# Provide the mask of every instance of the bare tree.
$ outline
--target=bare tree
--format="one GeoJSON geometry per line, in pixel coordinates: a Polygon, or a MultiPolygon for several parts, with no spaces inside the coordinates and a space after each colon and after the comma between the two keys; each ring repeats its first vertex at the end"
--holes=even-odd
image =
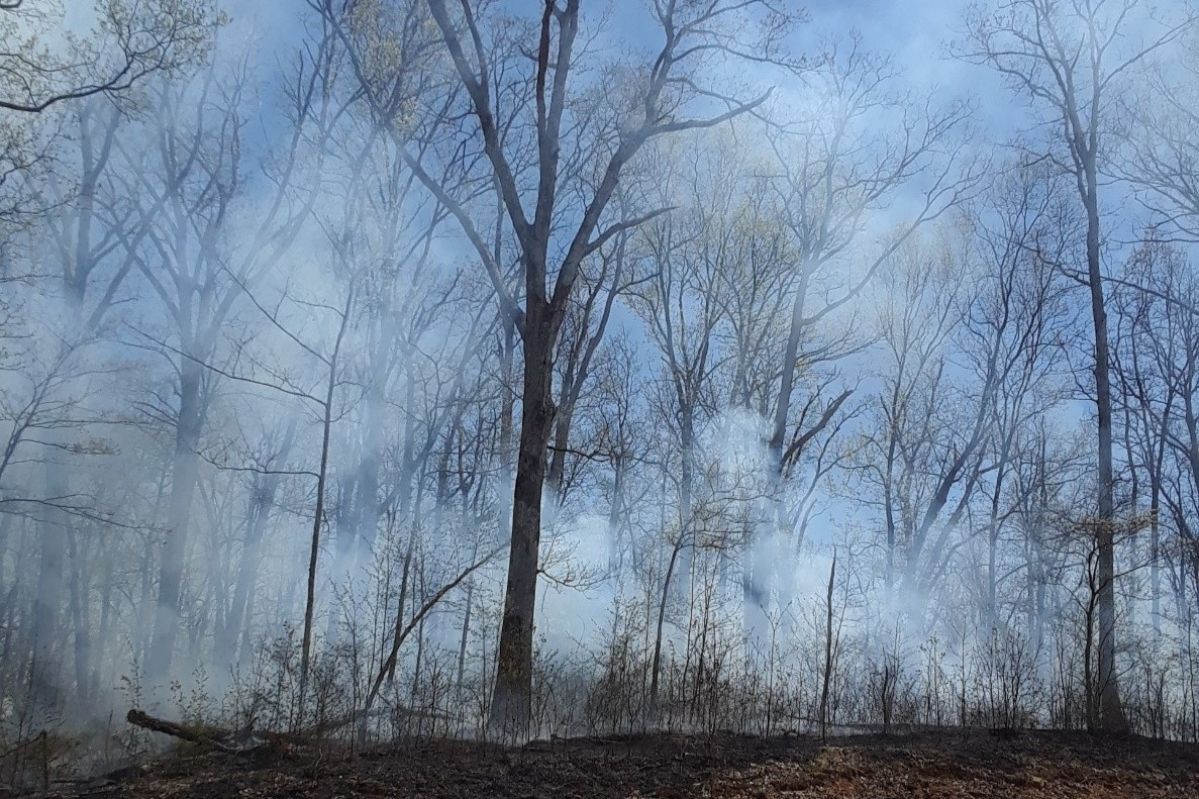
{"type": "Polygon", "coordinates": [[[739,238],[736,182],[716,183],[734,162],[728,150],[691,156],[685,152],[685,138],[672,145],[664,145],[655,170],[663,196],[685,201],[685,205],[666,217],[646,224],[641,232],[648,278],[631,293],[630,304],[644,320],[658,348],[663,370],[663,384],[655,406],[671,437],[669,478],[677,490],[677,521],[671,526],[676,532],[662,596],[667,596],[673,579],[681,596],[689,592],[692,576],[691,558],[695,531],[693,512],[699,481],[697,460],[698,439],[702,426],[711,419],[717,403],[715,378],[723,359],[717,333],[725,315],[721,300],[721,274],[731,266],[733,243],[739,238]]]}
{"type": "MultiPolygon", "coordinates": [[[[941,110],[903,90],[889,61],[865,51],[856,37],[845,47],[832,46],[825,58],[806,73],[807,92],[817,111],[808,117],[781,123],[771,141],[775,157],[770,182],[779,199],[779,215],[789,235],[785,257],[792,259],[782,291],[791,306],[782,319],[786,331],[772,352],[775,373],[768,442],[779,487],[773,509],[775,535],[788,540],[795,531],[790,517],[802,518],[804,511],[788,512],[782,484],[800,462],[821,452],[822,433],[836,424],[853,389],[817,379],[806,403],[798,402],[805,370],[814,378],[819,370],[831,371],[835,364],[868,343],[855,331],[855,307],[851,305],[898,250],[923,227],[969,196],[979,180],[975,168],[963,159],[958,134],[969,112],[954,103],[941,110]],[[900,212],[904,220],[893,230],[869,230],[870,214],[898,203],[901,191],[915,196],[900,212]]],[[[753,578],[759,605],[768,602],[773,573],[753,578]]]]}
{"type": "Polygon", "coordinates": [[[1000,539],[1013,507],[1023,503],[1012,480],[1023,447],[1032,441],[1032,423],[1064,399],[1065,388],[1055,379],[1069,335],[1069,324],[1072,320],[1066,301],[1066,285],[1058,267],[1069,250],[1076,220],[1056,178],[1043,169],[1018,162],[994,182],[986,196],[969,209],[969,223],[977,242],[975,253],[985,264],[976,302],[970,307],[965,324],[970,340],[964,347],[972,362],[984,360],[981,352],[998,351],[999,372],[989,412],[989,472],[984,494],[988,494],[986,592],[983,602],[985,629],[999,626],[1000,539]]]}
{"type": "MultiPolygon", "coordinates": [[[[865,476],[878,486],[884,536],[884,583],[888,591],[896,590],[906,574],[915,568],[928,535],[955,489],[974,489],[978,449],[983,437],[981,428],[967,440],[971,446],[949,444],[960,432],[968,434],[971,428],[965,423],[958,425],[939,410],[943,401],[947,344],[960,317],[950,253],[930,254],[909,242],[883,277],[883,286],[890,300],[880,311],[881,343],[891,361],[877,407],[876,436],[862,454],[866,457],[865,476]],[[920,511],[935,496],[943,496],[931,513],[920,511]],[[947,455],[954,459],[948,465],[936,462],[947,455]],[[921,477],[934,474],[931,486],[921,477]],[[958,463],[951,472],[944,468],[958,463]]],[[[976,429],[987,417],[983,409],[975,413],[976,429]]],[[[965,503],[955,505],[964,512],[965,503]]]]}
{"type": "Polygon", "coordinates": [[[1196,164],[1199,160],[1199,142],[1196,86],[1199,81],[1199,39],[1195,29],[1195,17],[1189,16],[1181,22],[1184,46],[1178,56],[1153,66],[1143,89],[1127,99],[1121,109],[1132,121],[1128,146],[1122,154],[1117,171],[1137,188],[1142,202],[1154,213],[1154,223],[1190,241],[1199,240],[1199,189],[1196,182],[1196,164]]]}
{"type": "Polygon", "coordinates": [[[159,115],[150,130],[155,146],[147,152],[121,141],[119,150],[126,166],[129,196],[141,198],[133,213],[144,236],[126,233],[121,240],[139,272],[166,311],[174,327],[166,336],[144,331],[150,342],[168,342],[164,352],[178,375],[178,408],[159,406],[153,410],[174,422],[170,509],[161,562],[154,630],[146,651],[146,674],[157,681],[170,675],[185,567],[186,543],[199,467],[197,455],[206,416],[212,373],[204,371],[220,342],[220,332],[245,287],[290,247],[309,206],[288,203],[303,122],[319,86],[315,69],[302,73],[291,137],[275,182],[276,191],[247,247],[231,248],[230,217],[242,197],[244,170],[241,142],[244,126],[242,96],[248,78],[243,71],[224,81],[212,66],[189,86],[160,86],[155,99],[159,115]],[[196,111],[183,110],[192,103],[196,111]]]}
{"type": "MultiPolygon", "coordinates": [[[[512,537],[492,715],[494,729],[523,736],[528,724],[531,695],[533,632],[543,485],[553,420],[552,383],[555,347],[583,260],[615,236],[666,210],[653,209],[635,218],[619,217],[603,225],[624,170],[648,141],[666,134],[715,126],[760,106],[766,95],[742,101],[708,85],[700,62],[709,63],[714,56],[770,58],[791,20],[764,3],[718,2],[702,6],[670,2],[653,5],[652,16],[665,40],[648,64],[639,66],[640,80],[624,85],[588,120],[590,104],[579,104],[582,76],[576,76],[582,16],[579,0],[545,1],[540,16],[534,74],[523,84],[533,108],[507,109],[494,78],[519,69],[521,54],[490,49],[490,26],[504,23],[492,9],[468,1],[451,10],[444,0],[429,0],[428,6],[457,75],[466,90],[490,168],[519,249],[523,276],[523,307],[512,295],[492,251],[460,199],[449,196],[413,153],[407,157],[418,177],[450,210],[479,256],[525,347],[520,439],[514,492],[512,537]],[[567,146],[605,154],[598,181],[578,201],[564,189],[560,160],[567,146]],[[536,190],[526,190],[525,176],[514,167],[523,142],[509,141],[509,114],[532,114],[536,153],[529,180],[536,190]],[[745,22],[757,10],[761,26],[745,22]],[[566,215],[572,217],[569,230],[560,232],[566,215]],[[704,113],[714,101],[725,110],[704,113]],[[576,129],[581,138],[573,143],[569,138],[576,129]],[[551,251],[563,253],[551,263],[551,251]]],[[[371,96],[376,109],[385,106],[379,97],[371,96]]]]}
{"type": "Polygon", "coordinates": [[[991,66],[1007,79],[1015,92],[1028,96],[1034,102],[1039,120],[1052,132],[1046,155],[1061,170],[1074,178],[1086,219],[1086,283],[1090,291],[1093,328],[1100,522],[1095,531],[1102,537],[1099,548],[1099,582],[1103,586],[1099,611],[1100,636],[1104,649],[1099,683],[1103,686],[1102,713],[1104,729],[1117,733],[1127,728],[1115,672],[1116,635],[1115,631],[1114,546],[1109,533],[1115,512],[1113,494],[1113,429],[1107,301],[1102,269],[1101,172],[1104,168],[1105,138],[1116,120],[1109,118],[1119,93],[1134,71],[1154,53],[1176,39],[1190,24],[1189,18],[1151,25],[1146,34],[1132,29],[1140,23],[1141,4],[1133,0],[1088,0],[1066,4],[1049,0],[1014,0],[1002,3],[994,12],[980,10],[969,18],[970,43],[959,52],[962,57],[991,66]]]}

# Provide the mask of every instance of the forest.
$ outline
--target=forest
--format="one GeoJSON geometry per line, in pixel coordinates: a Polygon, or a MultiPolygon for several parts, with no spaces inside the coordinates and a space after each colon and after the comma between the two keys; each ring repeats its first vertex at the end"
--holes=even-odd
{"type": "Polygon", "coordinates": [[[171,735],[225,751],[292,736],[362,747],[407,740],[507,743],[638,734],[782,736],[951,729],[1075,731],[1199,743],[1199,29],[1199,11],[1184,0],[999,0],[906,4],[771,0],[316,0],[241,4],[219,0],[1,0],[0,80],[0,783],[151,754],[171,735]]]}

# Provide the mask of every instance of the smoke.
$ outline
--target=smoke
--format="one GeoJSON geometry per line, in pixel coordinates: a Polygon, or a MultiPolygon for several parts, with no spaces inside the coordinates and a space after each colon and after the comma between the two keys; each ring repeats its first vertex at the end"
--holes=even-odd
{"type": "MultiPolygon", "coordinates": [[[[126,94],[57,109],[45,215],[11,230],[5,276],[0,410],[8,445],[0,475],[0,679],[0,733],[97,717],[135,702],[277,730],[359,709],[376,684],[397,733],[478,734],[496,674],[524,388],[522,330],[498,302],[495,283],[527,305],[522,259],[467,100],[438,56],[413,65],[402,126],[367,106],[343,42],[312,16],[278,4],[234,11],[203,66],[151,77],[126,94]],[[313,662],[302,680],[299,658],[315,531],[313,662]],[[182,541],[176,595],[162,591],[171,541],[182,541]]],[[[950,676],[983,718],[981,680],[1019,648],[1045,686],[1035,713],[1050,721],[1083,673],[1076,610],[1089,602],[1085,541],[1072,526],[1093,487],[1091,444],[1074,432],[1078,416],[1090,425],[1089,360],[1070,274],[1079,248],[1070,219],[1053,217],[1024,239],[999,240],[1007,203],[1045,191],[1037,170],[1003,167],[1014,133],[1030,148],[1038,117],[972,64],[940,57],[963,11],[949,2],[898,10],[881,3],[818,9],[790,43],[812,58],[780,79],[776,65],[713,62],[689,78],[739,96],[778,83],[770,101],[731,124],[656,140],[627,167],[610,233],[588,257],[553,363],[557,412],[570,422],[562,484],[545,487],[534,633],[543,728],[573,732],[737,723],[763,731],[783,704],[795,728],[811,723],[831,624],[842,718],[873,722],[900,669],[910,720],[948,712],[950,676]],[[1046,300],[1022,283],[1016,310],[1004,305],[1003,275],[1039,276],[1033,254],[1058,257],[1046,300]],[[795,372],[780,430],[775,427],[784,371],[795,372]],[[600,310],[615,274],[621,283],[601,336],[600,310]],[[1045,313],[1044,330],[1027,323],[1032,306],[1045,313]]],[[[551,253],[558,259],[625,121],[616,119],[646,33],[615,15],[599,19],[570,103],[551,253]]],[[[536,140],[524,56],[516,49],[495,91],[517,185],[531,191],[536,140]]],[[[1193,499],[1176,440],[1166,442],[1179,509],[1193,499]]],[[[1126,471],[1142,478],[1136,438],[1168,426],[1127,422],[1126,471]]],[[[1123,627],[1146,619],[1147,593],[1120,597],[1123,627]]],[[[1112,230],[1132,231],[1140,216],[1111,203],[1112,230]]],[[[489,28],[487,47],[502,53],[515,26],[489,28]]],[[[1162,636],[1190,634],[1194,614],[1178,613],[1162,636]]],[[[1177,558],[1184,542],[1173,528],[1159,550],[1177,558]]],[[[1129,536],[1120,558],[1140,557],[1141,544],[1129,536]]],[[[1134,410],[1167,413],[1159,396],[1134,410]]]]}

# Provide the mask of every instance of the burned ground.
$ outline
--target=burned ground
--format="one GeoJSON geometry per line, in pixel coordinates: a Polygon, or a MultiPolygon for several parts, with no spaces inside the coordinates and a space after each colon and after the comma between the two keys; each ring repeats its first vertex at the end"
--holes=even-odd
{"type": "Polygon", "coordinates": [[[861,735],[832,738],[826,744],[809,737],[762,738],[728,735],[705,737],[659,735],[538,742],[517,750],[453,742],[417,743],[355,755],[302,750],[251,757],[180,752],[144,767],[101,780],[53,785],[40,796],[197,799],[301,797],[311,799],[366,797],[503,797],[507,799],[598,799],[602,797],[943,797],[1094,797],[1199,797],[1199,746],[1156,742],[1135,738],[1097,740],[1081,734],[1029,733],[1008,738],[975,733],[925,733],[902,736],[861,735]]]}

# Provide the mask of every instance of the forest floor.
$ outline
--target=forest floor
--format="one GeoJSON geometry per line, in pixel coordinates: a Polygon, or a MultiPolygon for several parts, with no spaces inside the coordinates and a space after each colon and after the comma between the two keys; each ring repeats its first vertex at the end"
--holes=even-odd
{"type": "Polygon", "coordinates": [[[777,797],[1009,797],[1113,799],[1117,797],[1199,797],[1199,746],[1154,742],[1136,738],[1102,741],[1080,734],[1032,732],[1009,738],[980,733],[939,732],[900,736],[860,735],[831,738],[824,744],[810,737],[763,738],[729,735],[706,737],[654,735],[538,742],[517,750],[449,742],[424,743],[352,756],[294,752],[251,758],[227,755],[174,755],[118,777],[54,786],[41,797],[220,799],[228,797],[327,799],[361,797],[503,797],[507,799],[560,799],[612,797],[716,797],[770,799],[777,797]]]}

